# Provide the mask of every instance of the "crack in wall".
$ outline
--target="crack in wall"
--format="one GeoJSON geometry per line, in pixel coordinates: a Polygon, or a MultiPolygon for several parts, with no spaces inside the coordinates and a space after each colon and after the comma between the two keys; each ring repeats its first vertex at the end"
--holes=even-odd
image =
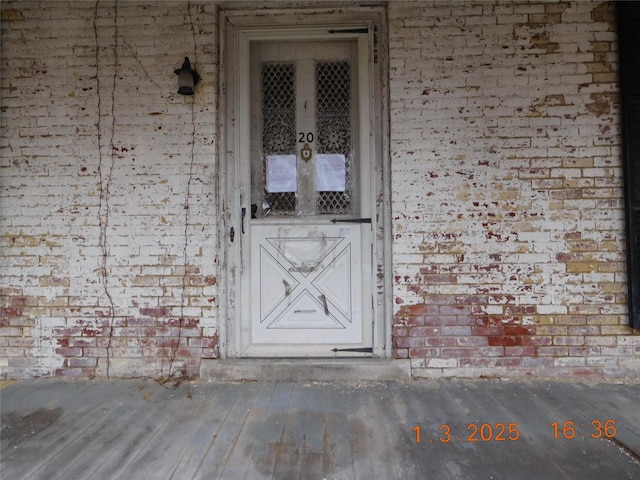
{"type": "Polygon", "coordinates": [[[118,67],[118,1],[114,2],[114,70],[112,82],[111,101],[111,128],[109,144],[110,150],[108,157],[111,161],[107,171],[103,172],[104,157],[102,143],[102,103],[100,73],[100,46],[97,23],[99,0],[94,4],[94,13],[93,24],[96,54],[96,76],[98,120],[96,124],[98,145],[98,166],[97,170],[99,183],[98,221],[100,230],[98,244],[100,251],[100,264],[99,271],[100,279],[103,289],[103,294],[107,299],[108,306],[109,334],[106,350],[106,377],[110,378],[111,369],[110,358],[110,353],[112,346],[115,317],[115,305],[109,289],[108,260],[109,253],[107,232],[110,218],[110,189],[115,161],[114,151],[115,119],[115,95],[118,67]]]}

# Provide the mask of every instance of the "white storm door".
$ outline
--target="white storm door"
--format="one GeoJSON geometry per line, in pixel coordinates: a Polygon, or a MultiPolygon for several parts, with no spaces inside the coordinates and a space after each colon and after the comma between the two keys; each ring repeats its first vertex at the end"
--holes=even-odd
{"type": "Polygon", "coordinates": [[[373,303],[371,290],[372,246],[368,119],[368,100],[361,84],[367,81],[367,34],[348,38],[312,41],[270,41],[252,42],[250,50],[250,152],[248,177],[242,196],[246,201],[246,227],[243,239],[242,351],[244,356],[302,356],[371,355],[372,342],[373,303]]]}

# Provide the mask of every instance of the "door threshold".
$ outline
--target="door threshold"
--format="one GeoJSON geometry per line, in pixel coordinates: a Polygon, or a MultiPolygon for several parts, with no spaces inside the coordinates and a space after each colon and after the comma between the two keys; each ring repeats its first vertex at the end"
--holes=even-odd
{"type": "Polygon", "coordinates": [[[308,382],[313,381],[322,382],[345,381],[350,382],[373,381],[411,381],[411,372],[409,359],[393,360],[367,359],[274,359],[254,358],[234,359],[202,359],[200,370],[200,378],[207,381],[230,382],[257,381],[276,382],[308,382]]]}

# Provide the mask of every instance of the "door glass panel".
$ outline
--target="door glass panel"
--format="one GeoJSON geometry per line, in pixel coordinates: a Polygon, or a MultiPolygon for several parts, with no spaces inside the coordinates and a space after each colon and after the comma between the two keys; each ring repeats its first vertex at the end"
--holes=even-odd
{"type": "Polygon", "coordinates": [[[308,43],[267,42],[256,47],[252,54],[251,95],[251,190],[252,218],[259,219],[269,216],[309,218],[328,215],[358,215],[359,205],[358,158],[358,106],[355,88],[357,77],[354,67],[357,56],[356,42],[334,42],[308,43]]]}
{"type": "Polygon", "coordinates": [[[295,165],[296,161],[295,141],[296,137],[296,99],[295,64],[263,63],[261,67],[262,136],[262,178],[252,178],[252,182],[260,181],[260,188],[253,186],[252,191],[262,191],[262,200],[251,202],[261,206],[263,210],[276,214],[293,214],[296,210],[296,196],[297,186],[295,165]]]}
{"type": "Polygon", "coordinates": [[[354,161],[352,135],[351,67],[349,61],[333,61],[331,62],[317,62],[315,74],[316,80],[316,126],[318,139],[317,146],[318,155],[317,210],[318,214],[353,214],[352,200],[354,187],[353,182],[354,161]]]}

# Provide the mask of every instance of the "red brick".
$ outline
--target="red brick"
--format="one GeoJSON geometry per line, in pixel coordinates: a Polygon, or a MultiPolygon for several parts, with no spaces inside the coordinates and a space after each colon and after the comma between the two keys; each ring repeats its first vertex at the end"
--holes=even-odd
{"type": "Polygon", "coordinates": [[[520,366],[521,364],[521,359],[516,357],[512,357],[508,358],[497,358],[495,361],[495,366],[498,367],[513,367],[520,366]]]}
{"type": "Polygon", "coordinates": [[[409,358],[409,353],[408,349],[404,349],[400,348],[401,349],[394,349],[393,352],[393,357],[396,359],[405,359],[409,358]]]}
{"type": "Polygon", "coordinates": [[[93,337],[105,335],[104,334],[105,329],[101,328],[91,328],[85,327],[83,328],[82,329],[82,335],[86,337],[93,337]]]}
{"type": "Polygon", "coordinates": [[[426,346],[435,346],[450,347],[454,347],[457,345],[456,338],[452,337],[431,337],[426,339],[426,346]]]}
{"type": "Polygon", "coordinates": [[[185,326],[181,328],[172,328],[172,330],[178,331],[174,333],[175,336],[188,337],[201,337],[202,335],[202,329],[197,327],[196,328],[192,328],[185,326]]]}
{"type": "Polygon", "coordinates": [[[407,317],[403,317],[395,320],[396,324],[403,326],[421,326],[425,325],[425,316],[409,316],[407,317]]]}
{"type": "Polygon", "coordinates": [[[568,356],[568,347],[560,346],[537,346],[536,349],[536,355],[541,356],[559,357],[568,356]]]}
{"type": "Polygon", "coordinates": [[[187,341],[188,346],[194,348],[215,348],[218,344],[218,337],[203,337],[205,338],[197,337],[189,337],[187,341]]]}
{"type": "Polygon", "coordinates": [[[392,330],[392,334],[394,338],[397,337],[401,337],[408,336],[409,329],[407,327],[401,326],[393,326],[392,330]]]}
{"type": "Polygon", "coordinates": [[[97,358],[75,357],[71,358],[67,359],[69,367],[78,367],[93,368],[97,367],[97,358]]]}
{"type": "Polygon", "coordinates": [[[439,313],[439,307],[436,305],[419,304],[417,305],[412,305],[401,308],[400,315],[413,316],[430,315],[434,315],[439,313]]]}
{"type": "Polygon", "coordinates": [[[217,348],[203,348],[202,353],[202,357],[200,358],[207,359],[214,359],[219,358],[219,352],[217,348]]]}
{"type": "Polygon", "coordinates": [[[37,299],[31,299],[31,300],[27,297],[11,297],[10,302],[11,306],[24,306],[31,305],[33,306],[38,305],[37,299]]]}
{"type": "Polygon", "coordinates": [[[496,356],[504,356],[504,347],[494,346],[488,346],[486,347],[478,347],[473,349],[474,355],[483,356],[495,357],[496,356]]]}
{"type": "Polygon", "coordinates": [[[437,316],[433,316],[425,317],[424,322],[424,326],[453,326],[458,325],[458,317],[452,316],[443,316],[439,315],[437,316]]]}
{"type": "Polygon", "coordinates": [[[67,347],[60,347],[55,350],[57,354],[61,355],[65,357],[82,357],[83,355],[83,350],[82,348],[74,347],[73,348],[67,347]]]}
{"type": "Polygon", "coordinates": [[[504,334],[504,328],[501,326],[472,326],[472,335],[477,336],[500,336],[504,334]]]}
{"type": "Polygon", "coordinates": [[[460,358],[469,357],[473,356],[473,349],[469,348],[442,348],[441,352],[441,356],[445,358],[460,358]]]}
{"type": "Polygon", "coordinates": [[[476,317],[476,324],[480,326],[503,326],[503,317],[499,316],[489,315],[481,315],[476,317]]]}
{"type": "Polygon", "coordinates": [[[489,346],[511,346],[522,345],[522,337],[512,336],[488,336],[488,342],[489,346]]]}
{"type": "Polygon", "coordinates": [[[412,327],[408,328],[408,336],[415,337],[435,336],[440,334],[440,329],[438,328],[422,326],[412,327]]]}
{"type": "Polygon", "coordinates": [[[464,337],[457,337],[457,344],[460,346],[487,346],[489,337],[475,336],[470,337],[466,336],[464,337]]]}
{"type": "Polygon", "coordinates": [[[425,274],[422,278],[423,282],[427,285],[439,284],[443,284],[447,285],[452,284],[457,284],[457,275],[441,274],[425,274]]]}
{"type": "Polygon", "coordinates": [[[584,336],[557,336],[553,338],[553,344],[558,345],[579,346],[584,345],[584,336]]]}
{"type": "Polygon", "coordinates": [[[504,325],[504,335],[532,335],[535,331],[535,327],[533,326],[508,325],[504,325]]]}
{"type": "Polygon", "coordinates": [[[179,349],[175,350],[175,356],[182,358],[200,358],[201,353],[201,349],[199,348],[178,348],[179,349]]]}
{"type": "Polygon", "coordinates": [[[490,358],[461,358],[459,361],[459,365],[462,367],[471,367],[486,368],[490,366],[490,358]]]}
{"type": "Polygon", "coordinates": [[[456,297],[452,295],[425,295],[424,300],[426,305],[452,305],[456,303],[456,297]]]}
{"type": "Polygon", "coordinates": [[[535,347],[531,346],[505,346],[504,351],[505,356],[510,357],[510,356],[517,357],[535,356],[535,347]]]}
{"type": "Polygon", "coordinates": [[[601,347],[597,346],[587,346],[573,347],[573,346],[568,349],[569,356],[583,357],[596,356],[601,356],[601,347]]]}
{"type": "Polygon", "coordinates": [[[553,341],[553,337],[549,336],[533,336],[529,337],[522,337],[522,345],[541,346],[547,346],[552,345],[553,341]]]}
{"type": "Polygon", "coordinates": [[[584,255],[580,253],[561,252],[556,254],[556,260],[561,263],[565,263],[575,261],[573,262],[578,261],[579,262],[584,260],[584,255]]]}
{"type": "Polygon", "coordinates": [[[520,360],[522,361],[522,366],[539,367],[552,367],[554,362],[553,358],[549,357],[538,358],[534,357],[535,358],[529,357],[524,357],[520,360]]]}
{"type": "Polygon", "coordinates": [[[488,302],[488,297],[483,295],[470,295],[468,296],[458,296],[455,300],[456,304],[471,305],[486,305],[488,302]]]}
{"type": "Polygon", "coordinates": [[[589,326],[583,325],[585,326],[575,326],[569,327],[567,333],[570,335],[599,335],[600,331],[600,326],[589,326]]]}
{"type": "Polygon", "coordinates": [[[145,329],[141,328],[133,327],[119,327],[113,329],[113,337],[145,337],[145,329]]]}
{"type": "Polygon", "coordinates": [[[83,337],[74,337],[67,339],[67,346],[72,348],[77,347],[83,348],[84,347],[95,347],[97,344],[96,339],[94,339],[83,337]]]}
{"type": "Polygon", "coordinates": [[[536,307],[532,305],[506,305],[504,308],[505,315],[510,316],[531,315],[536,313],[536,307]]]}
{"type": "Polygon", "coordinates": [[[440,349],[434,348],[423,348],[409,348],[409,358],[420,358],[433,357],[437,357],[440,349]]]}
{"type": "Polygon", "coordinates": [[[439,307],[440,313],[441,315],[464,316],[468,316],[471,312],[471,308],[468,306],[459,305],[455,306],[444,305],[439,307]]]}
{"type": "Polygon", "coordinates": [[[55,336],[62,337],[80,336],[82,332],[82,329],[77,327],[71,328],[66,327],[64,328],[54,328],[53,332],[55,336]]]}
{"type": "Polygon", "coordinates": [[[458,316],[452,317],[455,319],[455,323],[456,325],[465,326],[477,325],[477,319],[478,317],[474,315],[461,315],[463,316],[458,316]]]}
{"type": "Polygon", "coordinates": [[[394,338],[393,343],[395,347],[402,348],[417,347],[421,347],[425,346],[425,339],[421,337],[411,338],[413,337],[397,337],[399,338],[394,338]]]}
{"type": "Polygon", "coordinates": [[[167,307],[157,307],[155,308],[141,308],[139,313],[143,316],[156,317],[167,317],[170,313],[170,309],[167,307]]]}
{"type": "Polygon", "coordinates": [[[130,317],[126,319],[126,326],[132,327],[145,326],[155,326],[159,323],[156,318],[148,317],[130,317]]]}

